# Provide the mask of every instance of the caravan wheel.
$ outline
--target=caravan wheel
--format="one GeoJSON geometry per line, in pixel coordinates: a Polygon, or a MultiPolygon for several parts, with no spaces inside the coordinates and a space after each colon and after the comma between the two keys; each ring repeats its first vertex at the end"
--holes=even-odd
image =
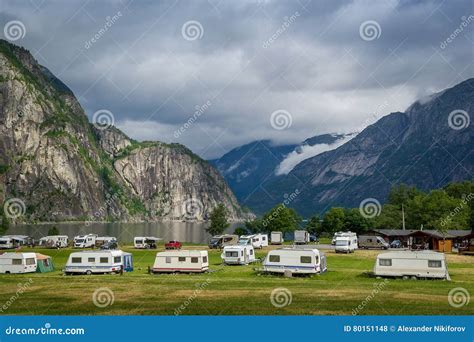
{"type": "Polygon", "coordinates": [[[86,275],[91,275],[92,273],[92,271],[91,270],[87,270],[86,273],[86,275]]]}

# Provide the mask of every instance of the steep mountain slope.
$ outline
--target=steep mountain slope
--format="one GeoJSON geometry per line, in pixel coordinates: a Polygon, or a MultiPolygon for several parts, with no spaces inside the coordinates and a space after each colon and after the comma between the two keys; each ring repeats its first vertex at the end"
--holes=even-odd
{"type": "Polygon", "coordinates": [[[38,64],[27,50],[0,39],[0,199],[5,200],[14,198],[19,200],[21,216],[16,221],[81,220],[122,220],[203,219],[217,203],[224,203],[234,220],[243,215],[237,201],[221,176],[206,162],[181,145],[172,145],[155,142],[141,143],[131,140],[116,128],[97,129],[90,125],[85,114],[70,89],[59,80],[48,70],[38,64]]]}
{"type": "Polygon", "coordinates": [[[288,176],[269,181],[263,184],[265,190],[254,194],[249,200],[247,205],[258,212],[262,212],[281,200],[282,194],[292,192],[298,189],[302,193],[290,204],[305,216],[324,211],[332,206],[342,206],[357,207],[364,198],[375,198],[381,202],[385,201],[391,187],[397,184],[404,183],[426,190],[440,187],[450,182],[473,178],[474,170],[473,140],[474,134],[473,125],[469,124],[469,113],[474,113],[474,79],[470,79],[454,87],[434,95],[429,100],[415,102],[405,113],[400,112],[389,114],[364,130],[359,135],[335,150],[323,153],[298,164],[288,176]]]}
{"type": "Polygon", "coordinates": [[[235,194],[241,203],[245,204],[248,197],[252,195],[264,181],[268,181],[278,177],[276,171],[278,167],[290,153],[301,153],[302,149],[308,146],[312,146],[326,144],[332,144],[344,137],[344,135],[326,134],[312,137],[299,144],[292,144],[276,146],[269,140],[263,140],[257,141],[235,148],[224,155],[221,158],[210,161],[219,171],[224,177],[235,194]]]}

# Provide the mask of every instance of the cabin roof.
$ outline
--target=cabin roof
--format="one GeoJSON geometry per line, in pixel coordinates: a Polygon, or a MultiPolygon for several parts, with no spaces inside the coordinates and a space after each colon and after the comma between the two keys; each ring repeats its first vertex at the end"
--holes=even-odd
{"type": "Polygon", "coordinates": [[[392,229],[374,229],[372,231],[388,237],[396,237],[418,235],[428,235],[440,239],[447,238],[451,238],[462,237],[467,236],[471,234],[471,230],[447,230],[446,235],[441,232],[436,230],[423,229],[425,230],[414,230],[392,229]]]}

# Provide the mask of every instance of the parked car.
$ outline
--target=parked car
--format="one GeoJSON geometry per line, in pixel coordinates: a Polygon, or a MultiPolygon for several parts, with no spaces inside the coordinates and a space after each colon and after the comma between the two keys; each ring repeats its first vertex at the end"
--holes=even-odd
{"type": "Polygon", "coordinates": [[[177,241],[169,241],[169,242],[165,244],[165,249],[181,249],[182,246],[181,242],[177,241]]]}
{"type": "Polygon", "coordinates": [[[118,245],[117,241],[113,241],[115,240],[111,241],[108,241],[101,245],[100,248],[100,249],[105,250],[113,250],[118,249],[118,245]]]}
{"type": "Polygon", "coordinates": [[[316,235],[310,234],[310,242],[319,242],[319,239],[316,235]]]}
{"type": "Polygon", "coordinates": [[[390,244],[390,248],[401,248],[402,246],[402,244],[400,240],[395,240],[390,244]]]}

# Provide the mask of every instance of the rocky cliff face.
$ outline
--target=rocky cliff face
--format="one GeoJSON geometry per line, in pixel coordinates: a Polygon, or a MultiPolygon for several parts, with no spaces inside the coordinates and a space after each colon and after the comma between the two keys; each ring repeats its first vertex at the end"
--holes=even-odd
{"type": "Polygon", "coordinates": [[[120,131],[112,127],[104,130],[99,130],[90,125],[81,107],[70,90],[48,70],[37,63],[27,50],[0,40],[0,195],[5,200],[14,198],[21,200],[20,215],[16,221],[83,220],[135,220],[202,219],[219,203],[224,203],[229,210],[231,218],[238,219],[244,215],[232,193],[218,173],[204,161],[182,146],[157,143],[139,143],[127,137],[120,131]]]}

